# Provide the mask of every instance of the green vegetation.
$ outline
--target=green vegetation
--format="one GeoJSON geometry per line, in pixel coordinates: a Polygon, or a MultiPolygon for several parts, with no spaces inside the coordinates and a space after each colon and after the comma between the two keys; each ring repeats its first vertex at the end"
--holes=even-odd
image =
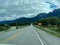
{"type": "Polygon", "coordinates": [[[60,18],[56,17],[47,17],[49,18],[44,18],[39,21],[34,23],[36,25],[38,25],[38,23],[42,23],[42,26],[39,26],[39,28],[45,31],[55,35],[59,37],[60,37],[60,18]]]}
{"type": "Polygon", "coordinates": [[[55,32],[51,30],[46,29],[46,28],[41,26],[40,29],[41,29],[49,33],[57,36],[58,37],[60,37],[60,33],[55,32]]]}
{"type": "Polygon", "coordinates": [[[19,27],[20,26],[21,26],[20,29],[21,27],[26,26],[31,24],[29,23],[12,23],[8,24],[0,24],[0,31],[8,31],[6,30],[10,29],[11,26],[16,26],[16,29],[20,28],[19,27]]]}
{"type": "Polygon", "coordinates": [[[47,17],[49,18],[44,18],[37,22],[38,24],[40,22],[44,24],[42,25],[47,25],[51,24],[52,25],[56,25],[60,24],[60,19],[57,17],[47,17]]]}
{"type": "Polygon", "coordinates": [[[31,24],[29,23],[16,23],[18,22],[9,24],[11,26],[16,26],[16,30],[17,28],[18,30],[19,26],[23,27],[31,24]]]}
{"type": "Polygon", "coordinates": [[[54,25],[56,26],[53,26],[49,27],[50,30],[55,31],[60,33],[60,28],[59,30],[58,26],[54,25]]]}
{"type": "Polygon", "coordinates": [[[15,25],[19,26],[23,26],[30,25],[30,23],[12,23],[8,25],[13,26],[17,26],[15,25]]]}
{"type": "Polygon", "coordinates": [[[46,27],[54,31],[60,32],[60,19],[57,17],[50,17],[42,19],[36,23],[34,24],[42,23],[42,26],[46,27]]]}
{"type": "Polygon", "coordinates": [[[10,27],[8,24],[2,25],[4,24],[0,24],[0,31],[6,31],[11,28],[10,27]]]}

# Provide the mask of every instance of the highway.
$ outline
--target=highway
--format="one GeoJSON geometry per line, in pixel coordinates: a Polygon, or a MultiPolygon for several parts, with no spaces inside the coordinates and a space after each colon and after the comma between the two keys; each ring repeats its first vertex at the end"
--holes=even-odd
{"type": "Polygon", "coordinates": [[[60,45],[59,41],[60,43],[60,38],[54,37],[53,35],[49,34],[46,32],[44,32],[44,31],[37,28],[32,25],[28,26],[27,26],[23,28],[15,29],[12,28],[12,30],[7,32],[4,32],[0,33],[0,45],[5,45],[3,44],[8,45],[60,45]],[[52,41],[52,42],[51,43],[51,41],[52,41]]]}

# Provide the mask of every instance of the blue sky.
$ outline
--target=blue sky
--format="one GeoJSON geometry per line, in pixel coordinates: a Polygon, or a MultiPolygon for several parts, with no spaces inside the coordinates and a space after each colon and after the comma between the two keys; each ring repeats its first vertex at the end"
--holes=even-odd
{"type": "Polygon", "coordinates": [[[0,0],[0,21],[7,20],[12,20],[22,17],[27,17],[28,18],[33,17],[40,13],[48,13],[54,10],[55,9],[60,8],[59,4],[60,6],[60,0],[0,0]]]}

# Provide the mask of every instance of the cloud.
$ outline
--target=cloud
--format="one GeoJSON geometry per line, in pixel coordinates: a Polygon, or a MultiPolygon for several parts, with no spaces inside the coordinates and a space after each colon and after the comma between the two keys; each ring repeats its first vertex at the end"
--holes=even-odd
{"type": "Polygon", "coordinates": [[[57,6],[57,8],[60,8],[59,4],[60,6],[60,0],[45,0],[43,1],[48,2],[57,6]]]}
{"type": "Polygon", "coordinates": [[[54,9],[59,8],[60,8],[59,4],[60,6],[60,0],[0,0],[0,21],[3,20],[11,20],[12,19],[13,20],[21,17],[25,17],[30,18],[28,17],[33,17],[40,13],[47,13],[54,10],[54,9]]]}

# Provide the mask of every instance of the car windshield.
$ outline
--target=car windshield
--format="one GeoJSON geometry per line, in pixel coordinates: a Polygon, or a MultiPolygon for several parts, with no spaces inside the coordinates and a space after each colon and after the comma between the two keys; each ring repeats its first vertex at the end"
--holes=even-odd
{"type": "Polygon", "coordinates": [[[60,45],[60,0],[0,0],[0,45],[60,45]]]}

